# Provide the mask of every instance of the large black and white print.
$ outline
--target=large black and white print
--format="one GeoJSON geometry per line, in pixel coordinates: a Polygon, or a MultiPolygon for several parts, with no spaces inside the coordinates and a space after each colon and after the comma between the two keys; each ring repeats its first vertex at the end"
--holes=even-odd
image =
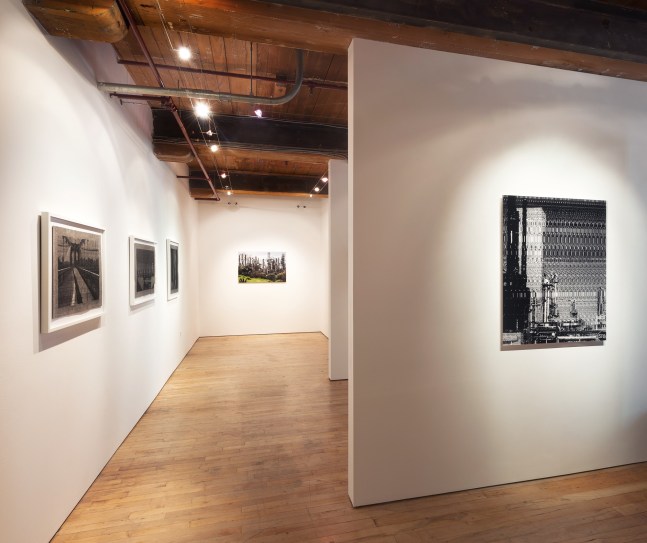
{"type": "Polygon", "coordinates": [[[53,276],[54,286],[52,296],[53,318],[65,316],[83,312],[101,306],[101,283],[100,279],[101,259],[101,240],[100,235],[87,231],[57,226],[53,226],[52,230],[53,242],[53,276]]]}
{"type": "Polygon", "coordinates": [[[556,343],[594,342],[606,339],[606,201],[518,196],[503,196],[503,346],[556,343]]]}
{"type": "Polygon", "coordinates": [[[136,305],[144,302],[153,299],[155,294],[155,243],[131,236],[130,241],[130,268],[131,280],[130,299],[131,305],[136,305]]]}
{"type": "Polygon", "coordinates": [[[103,230],[55,217],[46,212],[41,215],[42,247],[42,331],[46,333],[99,316],[102,312],[102,240],[103,230]]]}

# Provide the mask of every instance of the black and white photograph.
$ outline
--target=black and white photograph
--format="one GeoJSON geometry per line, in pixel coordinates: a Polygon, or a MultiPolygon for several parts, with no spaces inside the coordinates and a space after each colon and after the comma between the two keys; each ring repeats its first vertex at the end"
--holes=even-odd
{"type": "Polygon", "coordinates": [[[503,279],[503,325],[502,342],[503,348],[520,345],[600,342],[606,339],[606,201],[507,195],[503,197],[503,232],[502,255],[503,279]]]}
{"type": "Polygon", "coordinates": [[[267,252],[240,252],[238,255],[238,283],[286,283],[286,252],[267,252]]]}
{"type": "Polygon", "coordinates": [[[99,316],[102,311],[102,240],[103,230],[55,217],[47,213],[41,215],[42,255],[42,308],[41,329],[45,333],[99,316]]]}
{"type": "Polygon", "coordinates": [[[131,305],[137,305],[153,299],[155,294],[155,243],[131,236],[130,239],[130,273],[131,277],[130,300],[131,305]]]}
{"type": "Polygon", "coordinates": [[[179,293],[179,244],[167,238],[167,299],[170,300],[178,297],[179,293]]]}

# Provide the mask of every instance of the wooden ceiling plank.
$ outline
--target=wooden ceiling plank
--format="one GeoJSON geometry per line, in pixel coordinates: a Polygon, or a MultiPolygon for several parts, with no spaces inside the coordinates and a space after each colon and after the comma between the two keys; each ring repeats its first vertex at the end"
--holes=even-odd
{"type": "MultiPolygon", "coordinates": [[[[144,62],[145,60],[140,48],[135,39],[133,34],[129,32],[125,39],[113,45],[120,59],[131,60],[144,62]]],[[[142,67],[127,66],[127,69],[133,80],[139,84],[147,86],[157,86],[157,82],[148,66],[142,67]]]]}
{"type": "MultiPolygon", "coordinates": [[[[229,65],[229,71],[249,75],[250,71],[250,42],[230,38],[225,40],[227,51],[227,57],[229,65]]],[[[234,78],[230,78],[230,86],[232,94],[239,94],[248,95],[250,92],[250,83],[246,80],[234,78]]],[[[252,110],[249,104],[237,102],[231,102],[233,115],[249,115],[252,110]]]]}
{"type": "MultiPolygon", "coordinates": [[[[198,50],[197,44],[193,38],[194,34],[188,33],[169,33],[169,36],[178,36],[172,42],[174,47],[184,46],[188,48],[192,51],[192,56],[186,63],[192,67],[200,69],[202,65],[202,59],[198,50]]],[[[205,78],[204,74],[176,71],[176,78],[181,82],[183,87],[206,89],[205,82],[205,78]]],[[[170,64],[179,65],[184,65],[185,61],[181,61],[177,56],[177,52],[167,48],[165,52],[165,58],[169,58],[170,64]]]]}
{"type": "MultiPolygon", "coordinates": [[[[331,92],[324,92],[323,89],[316,89],[322,91],[317,93],[311,92],[312,96],[312,115],[324,115],[329,114],[331,102],[335,99],[331,92]]],[[[328,61],[322,76],[325,79],[329,79],[329,74],[336,55],[329,55],[327,61],[328,61]]]]}
{"type": "Polygon", "coordinates": [[[336,96],[336,92],[323,89],[318,89],[320,92],[316,94],[315,101],[313,105],[312,112],[313,116],[324,118],[321,122],[335,124],[335,116],[336,106],[339,96],[336,96]]]}
{"type": "MultiPolygon", "coordinates": [[[[160,64],[171,65],[177,65],[177,58],[172,53],[171,45],[168,42],[165,31],[162,27],[139,27],[140,32],[155,62],[160,64]]],[[[163,70],[160,74],[165,85],[170,88],[174,88],[180,86],[191,86],[182,82],[182,77],[189,74],[185,74],[179,71],[163,70]]],[[[174,43],[178,43],[177,33],[173,33],[176,40],[174,43]]]]}
{"type": "Polygon", "coordinates": [[[347,55],[333,55],[326,77],[327,80],[336,81],[342,80],[347,82],[348,74],[348,59],[347,55]]]}

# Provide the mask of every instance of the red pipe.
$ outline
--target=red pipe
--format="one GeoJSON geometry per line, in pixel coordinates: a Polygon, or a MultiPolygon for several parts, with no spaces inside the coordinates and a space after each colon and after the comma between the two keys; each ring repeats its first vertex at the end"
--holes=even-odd
{"type": "MultiPolygon", "coordinates": [[[[125,0],[117,0],[139,45],[146,59],[149,66],[153,72],[158,83],[161,88],[165,88],[162,78],[143,39],[138,29],[132,13],[125,0]]],[[[220,200],[215,187],[206,169],[197,152],[181,119],[176,106],[170,97],[163,101],[167,107],[171,110],[191,150],[203,173],[205,178],[213,192],[216,201],[220,200]]]]}

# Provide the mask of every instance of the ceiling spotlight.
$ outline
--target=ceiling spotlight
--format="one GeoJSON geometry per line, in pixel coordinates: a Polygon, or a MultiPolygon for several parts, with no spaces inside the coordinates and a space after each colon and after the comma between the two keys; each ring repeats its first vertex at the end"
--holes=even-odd
{"type": "Polygon", "coordinates": [[[224,172],[220,174],[220,177],[224,179],[225,178],[227,177],[227,174],[224,172]]]}
{"type": "Polygon", "coordinates": [[[259,118],[260,118],[264,115],[263,114],[261,109],[258,109],[254,110],[255,115],[259,118]]]}
{"type": "Polygon", "coordinates": [[[218,151],[219,147],[217,144],[213,144],[210,146],[210,150],[215,153],[216,152],[218,151]]]}
{"type": "Polygon", "coordinates": [[[185,61],[190,59],[192,55],[190,49],[185,46],[182,46],[178,48],[177,52],[178,56],[181,60],[185,60],[185,61]]]}
{"type": "Polygon", "coordinates": [[[325,183],[328,181],[328,177],[325,176],[321,178],[321,180],[324,184],[325,183]]]}
{"type": "Polygon", "coordinates": [[[319,192],[320,190],[320,188],[319,187],[315,187],[314,190],[315,192],[319,192]]]}
{"type": "Polygon", "coordinates": [[[311,194],[308,196],[311,198],[314,196],[311,194]]]}
{"type": "Polygon", "coordinates": [[[232,195],[232,191],[230,190],[228,190],[227,193],[228,196],[231,196],[232,195]]]}
{"type": "Polygon", "coordinates": [[[213,132],[210,128],[205,134],[209,136],[213,136],[213,132]]]}
{"type": "Polygon", "coordinates": [[[197,117],[205,119],[209,118],[210,112],[210,108],[207,102],[197,102],[194,107],[194,112],[197,117]]]}

